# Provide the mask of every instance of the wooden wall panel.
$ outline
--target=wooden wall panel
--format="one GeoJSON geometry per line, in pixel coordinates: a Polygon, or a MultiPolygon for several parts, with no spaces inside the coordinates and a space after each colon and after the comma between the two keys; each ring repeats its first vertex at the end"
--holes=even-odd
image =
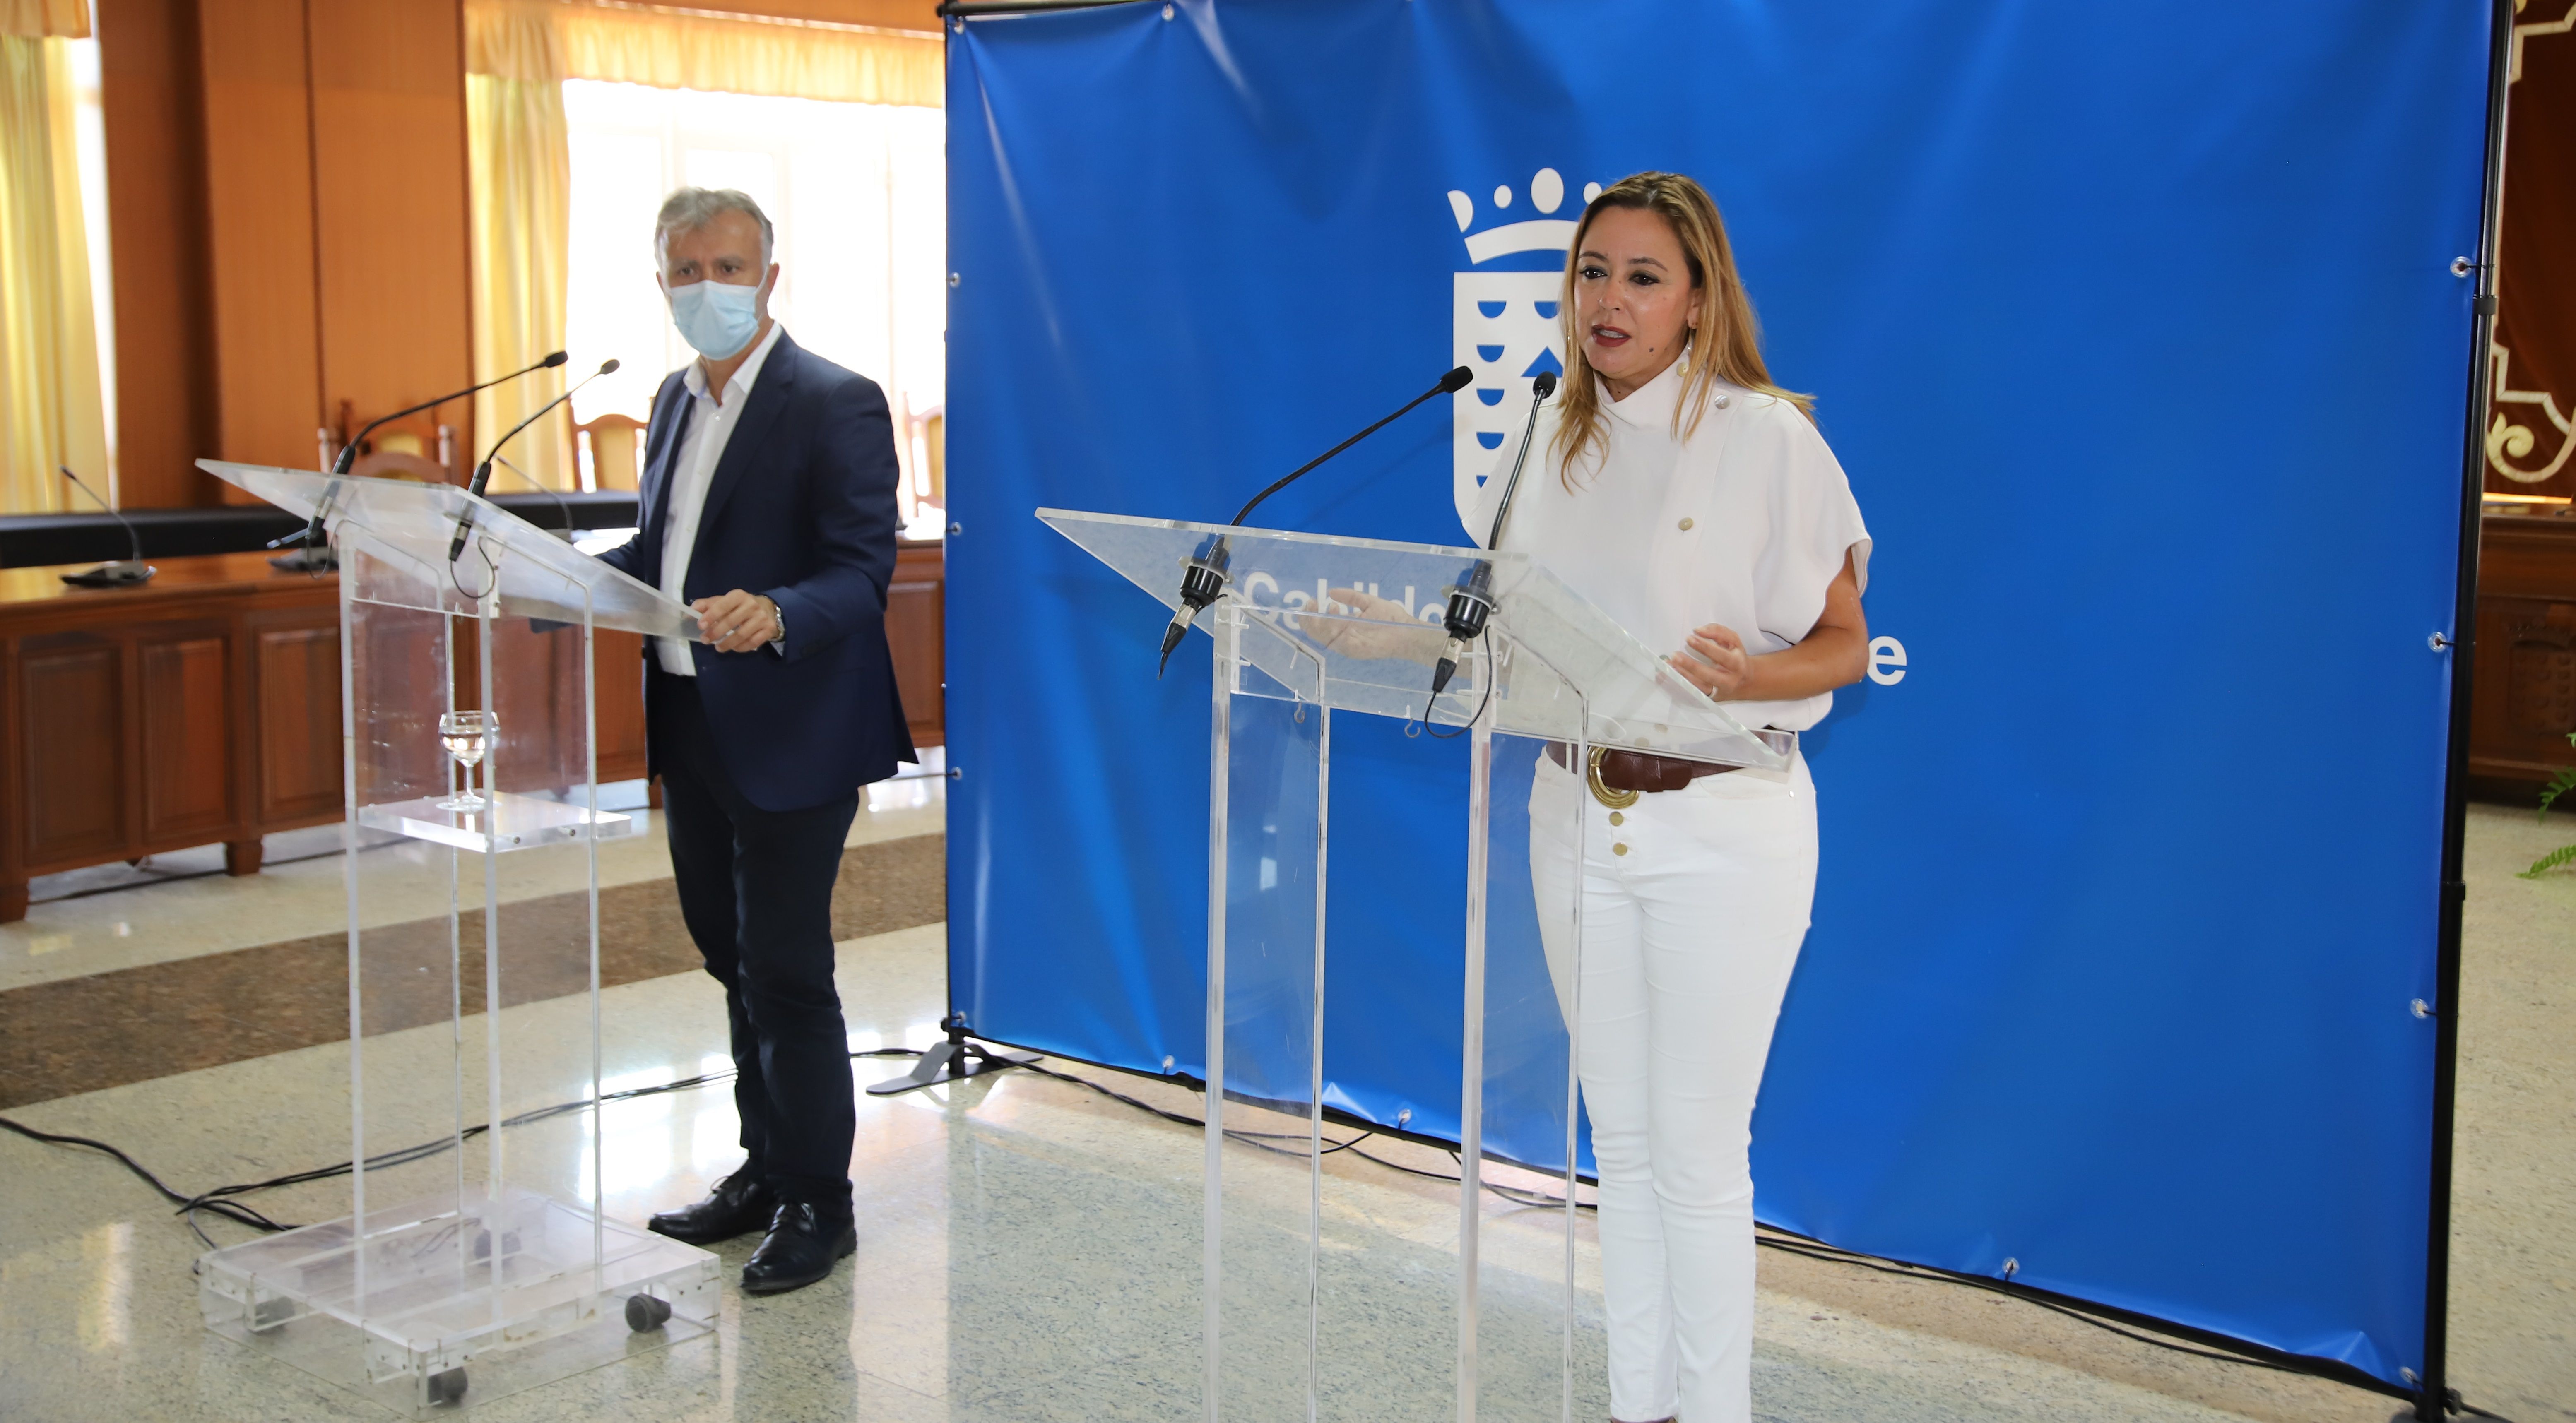
{"type": "Polygon", "coordinates": [[[2470,773],[2484,791],[2527,806],[2532,788],[2576,761],[2576,749],[2566,738],[2576,730],[2576,518],[2529,515],[2488,516],[2482,524],[2471,718],[2470,773]]]}
{"type": "Polygon", "coordinates": [[[111,853],[124,845],[128,838],[122,651],[113,641],[78,635],[40,641],[23,651],[20,675],[24,724],[21,782],[26,798],[22,854],[29,863],[43,863],[111,853]]]}
{"type": "MultiPolygon", "coordinates": [[[[300,0],[199,0],[208,251],[214,331],[211,345],[221,457],[301,468],[315,464],[319,371],[311,131],[304,7],[300,0]]],[[[227,486],[227,497],[249,500],[227,486]]]]}
{"type": "Polygon", "coordinates": [[[344,793],[338,627],[334,623],[308,626],[260,626],[253,632],[256,721],[259,731],[257,786],[258,821],[273,822],[331,814],[344,808],[344,793]]]}
{"type": "Polygon", "coordinates": [[[887,589],[886,632],[898,690],[916,748],[944,744],[944,546],[935,542],[900,545],[896,569],[887,589]]]}
{"type": "Polygon", "coordinates": [[[114,307],[120,498],[130,507],[179,507],[220,502],[218,481],[193,468],[193,460],[217,448],[207,261],[200,50],[194,0],[95,0],[101,63],[114,307]]]}
{"type": "Polygon", "coordinates": [[[594,634],[596,709],[597,776],[601,783],[644,778],[648,773],[648,747],[642,686],[643,637],[636,633],[603,630],[594,634]]]}
{"type": "MultiPolygon", "coordinates": [[[[313,0],[310,11],[316,230],[318,237],[322,408],[328,424],[347,403],[358,423],[464,386],[472,381],[471,304],[462,11],[459,0],[313,0]]],[[[425,453],[439,418],[456,426],[464,447],[471,448],[470,402],[459,402],[419,421],[425,453]]]]}
{"type": "Polygon", "coordinates": [[[156,840],[200,834],[211,840],[230,828],[234,819],[231,751],[230,640],[219,627],[191,633],[157,631],[138,641],[138,703],[141,719],[143,835],[156,840]]]}

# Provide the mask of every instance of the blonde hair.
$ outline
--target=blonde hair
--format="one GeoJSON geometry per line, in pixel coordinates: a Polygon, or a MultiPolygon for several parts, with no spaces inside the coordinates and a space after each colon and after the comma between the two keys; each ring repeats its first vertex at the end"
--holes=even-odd
{"type": "Polygon", "coordinates": [[[1791,392],[1772,383],[1761,353],[1758,320],[1739,276],[1719,210],[1704,188],[1685,175],[1642,171],[1605,188],[1585,208],[1568,251],[1560,307],[1567,372],[1554,446],[1562,484],[1573,493],[1572,467],[1590,451],[1607,443],[1598,382],[1580,340],[1576,284],[1585,239],[1596,217],[1611,209],[1646,210],[1663,217],[1682,248],[1694,292],[1701,295],[1700,325],[1685,335],[1683,396],[1675,412],[1675,435],[1685,437],[1695,432],[1715,383],[1720,380],[1785,401],[1812,417],[1812,397],[1791,392]]]}

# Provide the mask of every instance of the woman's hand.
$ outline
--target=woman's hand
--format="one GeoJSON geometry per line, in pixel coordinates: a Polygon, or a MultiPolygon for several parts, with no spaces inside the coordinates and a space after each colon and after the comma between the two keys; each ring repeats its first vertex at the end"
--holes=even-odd
{"type": "Polygon", "coordinates": [[[1748,677],[1751,660],[1737,634],[1721,624],[1705,624],[1687,636],[1685,649],[1666,658],[1668,665],[1714,701],[1732,700],[1748,677]]]}
{"type": "Polygon", "coordinates": [[[1788,648],[1757,656],[1748,654],[1735,631],[1717,624],[1702,626],[1688,636],[1686,650],[1666,657],[1666,663],[1715,701],[1796,701],[1857,682],[1866,670],[1869,639],[1854,562],[1847,552],[1843,570],[1827,588],[1824,609],[1804,639],[1788,648]]]}
{"type": "Polygon", "coordinates": [[[1343,657],[1366,660],[1405,658],[1429,665],[1437,656],[1443,634],[1411,617],[1402,605],[1351,587],[1329,589],[1323,616],[1290,614],[1295,628],[1317,644],[1343,657]]]}

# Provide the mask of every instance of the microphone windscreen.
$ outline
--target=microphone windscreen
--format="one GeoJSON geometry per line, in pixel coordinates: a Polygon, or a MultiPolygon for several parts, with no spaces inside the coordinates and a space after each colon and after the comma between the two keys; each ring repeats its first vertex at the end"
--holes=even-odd
{"type": "Polygon", "coordinates": [[[1544,401],[1553,395],[1558,385],[1558,377],[1554,371],[1541,371],[1535,379],[1533,386],[1534,397],[1538,400],[1544,401]]]}
{"type": "Polygon", "coordinates": [[[1455,393],[1470,384],[1474,378],[1472,367],[1461,365],[1449,371],[1439,382],[1438,389],[1443,393],[1455,393]]]}
{"type": "Polygon", "coordinates": [[[558,350],[546,356],[541,363],[541,368],[550,368],[559,367],[567,363],[568,355],[566,351],[558,350]]]}
{"type": "Polygon", "coordinates": [[[615,358],[611,358],[603,363],[598,373],[603,375],[613,373],[620,368],[621,362],[615,358]]]}

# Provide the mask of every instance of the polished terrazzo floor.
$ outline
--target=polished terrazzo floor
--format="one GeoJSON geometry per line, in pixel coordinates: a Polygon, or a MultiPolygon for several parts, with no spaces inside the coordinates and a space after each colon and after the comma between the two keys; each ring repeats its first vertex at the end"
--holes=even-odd
{"type": "MultiPolygon", "coordinates": [[[[1059,1080],[1009,1072],[890,1099],[860,1099],[860,1253],[822,1286],[763,1300],[726,1288],[716,1334],[471,1409],[478,1418],[1108,1420],[1198,1417],[1201,1136],[1059,1080]]],[[[1764,1252],[1756,1369],[1757,1416],[1771,1420],[2381,1420],[2395,1404],[2348,1388],[2173,1355],[1991,1296],[1764,1252]]],[[[92,1154],[0,1138],[0,1419],[309,1419],[389,1415],[202,1330],[189,1269],[199,1243],[139,1182],[92,1154]]],[[[2474,1399],[2518,1419],[2569,1418],[2570,1200],[2565,945],[2551,930],[2576,921],[2576,885],[2522,885],[2503,874],[2529,817],[2480,816],[2471,931],[2498,946],[2473,979],[2463,1073],[2460,1383],[2474,1399]]],[[[1325,1418],[1443,1418],[1457,1216],[1449,1189],[1344,1155],[1327,1175],[1325,1418]]],[[[138,1145],[149,1164],[183,1187],[264,1177],[346,1156],[345,1045],[320,1041],[26,1103],[9,1114],[34,1126],[138,1145]]],[[[0,983],[14,947],[44,933],[90,933],[103,945],[89,972],[17,979],[56,984],[324,933],[276,934],[338,883],[329,877],[191,881],[76,899],[80,924],[197,923],[200,953],[119,960],[118,936],[40,912],[0,941],[0,983]]],[[[612,1214],[637,1216],[693,1197],[736,1161],[729,1094],[720,1086],[611,1104],[599,1163],[612,1214]]],[[[943,1003],[942,926],[861,920],[840,953],[855,1048],[928,1043],[943,1003]]],[[[720,998],[701,974],[642,974],[606,990],[612,1086],[668,1081],[723,1065],[720,998]]],[[[1531,1359],[1554,1352],[1555,1316],[1525,1302],[1488,1319],[1499,1374],[1523,1367],[1484,1416],[1537,1416],[1531,1359]]],[[[1560,1247],[1553,1217],[1496,1200],[1486,1210],[1490,1255],[1535,1279],[1560,1247]]],[[[874,809],[853,832],[854,849],[915,858],[938,842],[936,801],[874,809]]],[[[284,1220],[318,1220],[347,1210],[344,1180],[271,1192],[262,1203],[284,1220]]],[[[1185,1089],[1054,1063],[1186,1115],[1200,1106],[1185,1089]]],[[[1229,1417],[1303,1416],[1254,1390],[1229,1417]]],[[[901,1060],[859,1059],[861,1080],[901,1074],[901,1060]]],[[[1436,1169],[1447,1159],[1396,1144],[1386,1155],[1436,1169]]],[[[1256,1230],[1240,1276],[1257,1280],[1264,1261],[1256,1230]]],[[[540,1032],[554,1004],[510,1008],[540,1032]]],[[[720,1251],[730,1273],[749,1251],[745,1240],[720,1251]]],[[[1575,1416],[1604,1416],[1588,1385],[1575,1416]]],[[[651,891],[650,861],[621,882],[651,891]]]]}

